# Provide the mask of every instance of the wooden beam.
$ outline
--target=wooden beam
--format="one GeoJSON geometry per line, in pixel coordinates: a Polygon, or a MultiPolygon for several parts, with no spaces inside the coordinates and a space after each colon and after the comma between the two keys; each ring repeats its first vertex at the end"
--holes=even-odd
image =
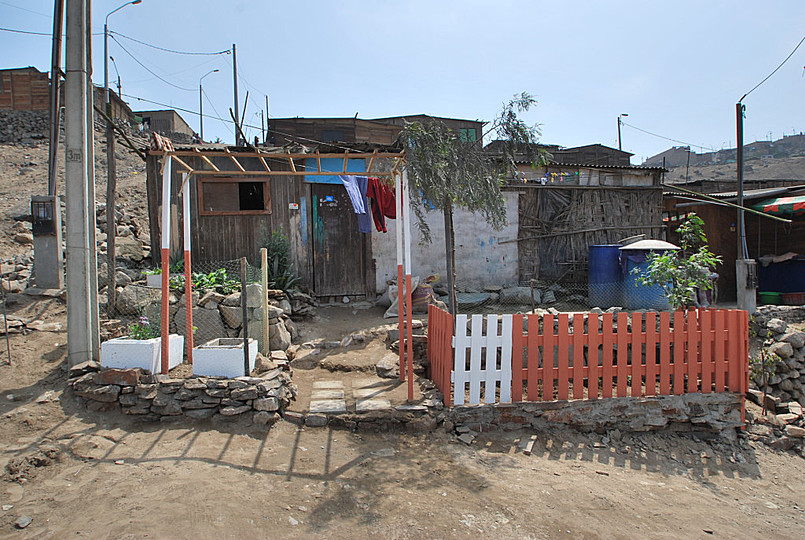
{"type": "Polygon", "coordinates": [[[295,164],[293,160],[292,154],[288,150],[287,152],[287,156],[292,172],[296,173],[297,172],[295,164]]]}
{"type": "Polygon", "coordinates": [[[185,168],[188,173],[192,173],[193,172],[193,168],[188,165],[178,157],[174,156],[173,155],[173,160],[174,160],[184,168],[185,168]]]}
{"type": "MultiPolygon", "coordinates": [[[[225,171],[197,170],[190,171],[197,176],[251,176],[255,177],[270,176],[333,176],[334,172],[322,171],[306,171],[302,170],[296,171],[284,171],[280,170],[264,171],[260,170],[250,171],[225,171]]],[[[375,171],[372,176],[379,176],[390,177],[393,173],[390,171],[375,171]]]]}
{"type": "Polygon", "coordinates": [[[240,171],[244,172],[246,171],[244,167],[240,164],[234,155],[227,149],[226,148],[226,153],[230,158],[235,165],[240,171]]]}
{"type": "Polygon", "coordinates": [[[375,150],[371,158],[370,158],[368,166],[366,170],[367,173],[370,173],[373,167],[376,157],[378,153],[378,150],[375,150]]]}
{"type": "Polygon", "coordinates": [[[319,151],[317,149],[316,154],[317,168],[318,172],[321,172],[321,159],[319,151]]]}
{"type": "Polygon", "coordinates": [[[348,159],[349,159],[348,155],[349,153],[347,149],[344,153],[343,160],[343,172],[345,175],[348,171],[347,172],[348,166],[348,159]]]}
{"type": "Polygon", "coordinates": [[[204,162],[208,164],[214,171],[219,171],[218,167],[216,167],[214,163],[205,155],[200,152],[198,148],[194,148],[194,150],[204,162]]]}
{"type": "Polygon", "coordinates": [[[262,156],[258,156],[258,158],[261,163],[267,172],[271,172],[271,170],[264,158],[262,156]]]}
{"type": "MultiPolygon", "coordinates": [[[[318,156],[314,153],[291,153],[290,151],[282,152],[265,152],[258,150],[253,152],[235,151],[230,151],[226,149],[217,150],[201,149],[197,152],[190,150],[176,150],[168,152],[170,156],[189,157],[198,156],[200,153],[209,157],[218,157],[222,155],[227,154],[237,157],[249,157],[253,158],[262,157],[266,158],[287,160],[289,158],[298,159],[313,158],[318,156]]],[[[350,152],[350,159],[368,159],[373,157],[380,158],[393,158],[404,159],[405,155],[405,151],[395,152],[353,152],[350,152]]],[[[318,158],[336,158],[343,159],[344,153],[319,153],[318,158]]],[[[149,150],[149,154],[162,156],[165,151],[157,150],[149,150]]]]}

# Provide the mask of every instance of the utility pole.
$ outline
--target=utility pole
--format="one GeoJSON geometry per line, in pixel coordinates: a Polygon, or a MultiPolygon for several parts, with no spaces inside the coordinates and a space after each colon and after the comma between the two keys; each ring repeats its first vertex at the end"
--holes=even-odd
{"type": "Polygon", "coordinates": [[[87,85],[85,109],[87,115],[85,137],[87,177],[87,224],[86,243],[88,250],[88,264],[90,271],[88,275],[88,298],[89,302],[91,351],[92,358],[96,361],[100,361],[100,345],[98,287],[97,265],[96,220],[95,160],[94,131],[94,86],[92,82],[92,17],[91,0],[86,0],[85,24],[85,61],[87,76],[87,85]]]}
{"type": "Polygon", "coordinates": [[[736,105],[736,119],[737,141],[736,153],[737,175],[737,203],[738,207],[736,225],[737,238],[736,267],[736,293],[738,309],[746,310],[751,314],[756,311],[757,268],[756,261],[747,258],[748,253],[746,242],[744,203],[743,166],[743,120],[745,112],[745,107],[742,103],[743,96],[736,105]]]}
{"type": "Polygon", "coordinates": [[[622,117],[629,116],[628,113],[622,113],[617,117],[618,123],[618,149],[622,151],[621,125],[622,127],[623,122],[622,121],[622,117]]]}
{"type": "Polygon", "coordinates": [[[265,113],[265,129],[264,144],[267,145],[270,138],[269,129],[269,121],[270,117],[269,106],[269,97],[267,94],[265,97],[266,106],[265,113]]]}
{"type": "Polygon", "coordinates": [[[66,136],[65,153],[65,176],[67,243],[67,286],[69,293],[67,308],[68,362],[71,366],[94,358],[92,321],[90,303],[90,274],[96,273],[90,267],[90,248],[94,253],[95,247],[89,245],[89,212],[94,213],[94,200],[89,199],[88,161],[91,157],[87,143],[93,139],[92,126],[88,121],[91,117],[87,107],[91,99],[90,75],[87,57],[89,53],[87,40],[90,26],[90,0],[69,0],[66,11],[67,43],[66,48],[65,119],[66,136]]]}
{"type": "Polygon", "coordinates": [[[46,196],[31,196],[31,207],[34,259],[33,275],[37,288],[60,289],[64,286],[61,205],[57,196],[59,142],[60,134],[60,91],[62,72],[61,67],[62,45],[62,34],[64,23],[64,0],[57,0],[54,5],[51,70],[50,75],[50,120],[48,178],[48,190],[46,196]]]}
{"type": "MultiPolygon", "coordinates": [[[[239,117],[238,94],[237,68],[236,51],[236,46],[233,42],[232,48],[233,60],[233,73],[234,95],[234,111],[235,123],[237,124],[237,120],[239,117]]],[[[235,128],[235,146],[239,146],[239,132],[238,127],[236,124],[235,128]]]]}

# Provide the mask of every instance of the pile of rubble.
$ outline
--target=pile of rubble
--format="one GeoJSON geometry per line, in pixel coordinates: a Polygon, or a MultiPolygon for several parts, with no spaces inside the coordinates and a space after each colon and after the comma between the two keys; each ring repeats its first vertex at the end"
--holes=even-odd
{"type": "Polygon", "coordinates": [[[155,375],[139,369],[101,369],[97,363],[87,362],[70,369],[68,386],[75,395],[84,399],[88,410],[99,412],[121,410],[124,414],[137,416],[148,421],[158,421],[165,417],[183,417],[199,420],[250,420],[253,425],[266,426],[276,422],[289,404],[297,396],[297,387],[292,384],[290,373],[281,369],[272,369],[257,377],[240,377],[233,379],[211,377],[173,378],[163,375],[155,375]]]}
{"type": "Polygon", "coordinates": [[[37,140],[45,139],[49,133],[49,112],[8,110],[2,110],[0,113],[0,143],[31,143],[37,140]]]}

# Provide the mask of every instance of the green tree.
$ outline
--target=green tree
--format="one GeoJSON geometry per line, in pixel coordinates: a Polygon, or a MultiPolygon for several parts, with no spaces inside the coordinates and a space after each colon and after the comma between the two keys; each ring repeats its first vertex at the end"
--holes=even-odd
{"type": "Polygon", "coordinates": [[[455,314],[455,258],[453,218],[453,207],[459,207],[481,215],[493,228],[498,229],[506,224],[505,202],[501,192],[501,185],[516,173],[515,156],[519,160],[526,160],[536,166],[545,162],[547,154],[536,147],[539,134],[538,125],[528,125],[518,115],[527,111],[537,102],[530,94],[523,92],[504,104],[500,113],[478,141],[462,140],[461,136],[436,119],[423,123],[407,123],[399,136],[406,150],[406,165],[409,172],[411,200],[423,202],[412,206],[425,242],[431,242],[430,230],[424,218],[427,211],[435,210],[443,212],[445,228],[445,248],[450,312],[455,314]],[[482,141],[491,138],[501,141],[502,152],[498,155],[484,152],[482,141]]]}
{"type": "Polygon", "coordinates": [[[704,221],[692,212],[676,231],[680,237],[681,249],[662,253],[651,253],[647,259],[648,267],[644,272],[637,268],[632,271],[637,275],[637,282],[645,286],[661,286],[673,310],[679,310],[695,304],[695,289],[711,290],[713,286],[712,275],[716,266],[721,263],[721,257],[709,252],[706,236],[703,229],[704,221]]]}

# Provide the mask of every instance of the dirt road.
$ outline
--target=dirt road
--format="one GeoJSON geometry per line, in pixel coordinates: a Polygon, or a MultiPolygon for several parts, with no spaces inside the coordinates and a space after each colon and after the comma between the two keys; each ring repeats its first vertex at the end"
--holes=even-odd
{"type": "MultiPolygon", "coordinates": [[[[765,537],[798,539],[805,536],[805,518],[801,506],[805,500],[805,459],[748,443],[709,442],[668,435],[589,435],[560,430],[539,434],[532,456],[518,451],[518,444],[532,432],[483,434],[470,446],[457,442],[452,434],[359,433],[323,428],[300,428],[283,420],[266,432],[245,425],[165,423],[141,424],[118,414],[89,413],[64,392],[64,333],[36,333],[11,336],[15,364],[0,367],[0,467],[13,469],[0,480],[0,538],[367,538],[443,538],[466,537],[515,538],[654,538],[765,537]],[[22,517],[33,518],[23,531],[13,525],[22,517]]],[[[32,313],[46,310],[34,302],[24,308],[32,313]]]]}

